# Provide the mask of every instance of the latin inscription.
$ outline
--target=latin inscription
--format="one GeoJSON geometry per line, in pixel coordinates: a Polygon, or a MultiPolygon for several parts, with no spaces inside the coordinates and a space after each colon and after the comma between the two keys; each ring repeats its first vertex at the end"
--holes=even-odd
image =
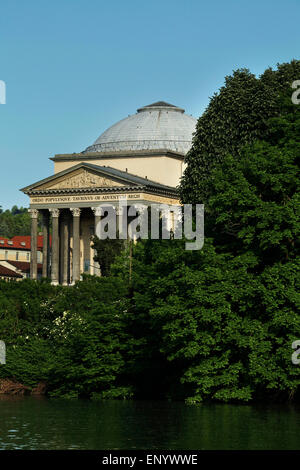
{"type": "Polygon", "coordinates": [[[118,195],[98,195],[76,196],[62,196],[40,197],[31,197],[31,204],[43,204],[60,203],[83,202],[90,201],[88,202],[103,201],[115,201],[127,199],[129,200],[136,199],[140,199],[142,195],[135,193],[134,194],[118,195]]]}

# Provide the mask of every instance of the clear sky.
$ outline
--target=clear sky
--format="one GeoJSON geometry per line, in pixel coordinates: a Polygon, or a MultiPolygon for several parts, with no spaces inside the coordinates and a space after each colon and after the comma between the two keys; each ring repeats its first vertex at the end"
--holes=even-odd
{"type": "Polygon", "coordinates": [[[267,67],[299,58],[300,36],[300,0],[118,0],[0,0],[0,79],[7,83],[7,103],[0,106],[0,156],[1,160],[0,205],[8,209],[14,204],[28,206],[28,199],[18,189],[53,174],[53,162],[48,159],[56,153],[79,152],[91,145],[106,128],[130,114],[135,113],[137,108],[155,101],[163,100],[185,108],[188,113],[198,118],[208,104],[209,98],[224,83],[224,77],[237,68],[246,67],[256,74],[262,73],[267,67]]]}

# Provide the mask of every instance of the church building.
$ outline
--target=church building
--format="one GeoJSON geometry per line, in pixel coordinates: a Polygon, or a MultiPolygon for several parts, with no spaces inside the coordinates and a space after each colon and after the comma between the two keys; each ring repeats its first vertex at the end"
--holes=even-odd
{"type": "Polygon", "coordinates": [[[176,188],[184,171],[184,157],[191,146],[196,124],[196,119],[185,113],[184,109],[164,102],[157,102],[138,109],[136,114],[129,116],[110,127],[90,146],[80,153],[54,155],[51,159],[54,163],[54,174],[44,179],[27,186],[21,190],[30,197],[30,211],[32,220],[31,237],[31,264],[30,275],[32,279],[37,279],[38,224],[37,219],[40,214],[43,219],[43,273],[52,280],[53,284],[71,285],[78,281],[82,273],[100,275],[100,268],[94,260],[94,251],[91,247],[95,229],[101,217],[99,207],[105,203],[114,205],[117,215],[120,201],[127,201],[128,206],[138,204],[149,205],[155,203],[173,205],[179,204],[176,188]],[[52,235],[51,251],[49,242],[50,224],[52,235]]]}

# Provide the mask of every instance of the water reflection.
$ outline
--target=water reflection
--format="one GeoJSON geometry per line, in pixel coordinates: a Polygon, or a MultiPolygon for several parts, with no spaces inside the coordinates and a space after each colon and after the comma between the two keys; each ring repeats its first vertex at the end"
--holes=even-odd
{"type": "Polygon", "coordinates": [[[189,406],[179,402],[143,401],[106,401],[102,402],[58,400],[49,400],[43,397],[12,397],[0,396],[0,449],[112,449],[276,449],[300,449],[298,434],[300,419],[299,406],[261,406],[209,405],[189,406]]]}

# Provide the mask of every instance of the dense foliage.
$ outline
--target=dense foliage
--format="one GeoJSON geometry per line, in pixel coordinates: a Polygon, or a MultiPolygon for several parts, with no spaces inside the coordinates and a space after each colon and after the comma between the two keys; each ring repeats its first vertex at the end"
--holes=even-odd
{"type": "Polygon", "coordinates": [[[137,245],[134,259],[133,272],[135,320],[149,343],[147,351],[158,348],[162,357],[157,359],[156,367],[161,362],[170,383],[164,383],[166,394],[171,397],[186,398],[193,402],[208,399],[226,400],[275,399],[289,399],[296,393],[300,382],[300,371],[291,361],[291,342],[300,337],[300,318],[296,312],[299,307],[299,262],[288,263],[283,266],[279,263],[265,269],[260,274],[253,269],[254,261],[250,253],[235,257],[229,254],[217,254],[211,239],[207,239],[203,251],[192,253],[185,251],[181,242],[147,242],[145,247],[137,245]],[[167,368],[164,363],[166,358],[171,365],[167,368]]]}
{"type": "Polygon", "coordinates": [[[269,140],[272,126],[270,118],[283,116],[285,112],[284,101],[291,102],[292,90],[291,86],[294,80],[299,80],[300,74],[300,60],[294,60],[289,63],[280,64],[276,70],[268,69],[258,78],[247,69],[236,70],[231,76],[225,77],[225,85],[211,99],[207,108],[198,121],[192,147],[185,160],[188,165],[181,182],[180,189],[181,198],[186,203],[206,203],[210,195],[210,186],[209,177],[212,169],[229,153],[235,157],[239,154],[244,146],[257,140],[269,140]]]}
{"type": "Polygon", "coordinates": [[[21,207],[13,206],[11,210],[7,210],[3,211],[0,206],[0,236],[10,238],[17,235],[30,235],[31,229],[31,223],[30,214],[28,213],[28,209],[21,207]]]}
{"type": "Polygon", "coordinates": [[[95,249],[96,254],[94,258],[94,261],[99,263],[101,275],[104,276],[109,276],[111,271],[111,266],[114,262],[116,257],[121,253],[122,249],[124,249],[124,241],[119,239],[120,238],[114,239],[100,239],[96,236],[94,236],[92,242],[92,248],[95,249]]]}
{"type": "Polygon", "coordinates": [[[8,363],[0,367],[0,377],[11,377],[30,387],[36,386],[38,382],[45,381],[48,385],[48,392],[51,396],[80,397],[125,397],[131,395],[131,388],[121,379],[132,359],[134,348],[131,336],[127,333],[125,325],[128,312],[126,294],[127,288],[120,279],[97,278],[87,278],[72,288],[53,287],[48,281],[36,282],[28,280],[17,283],[0,282],[0,323],[1,339],[6,340],[8,363]]]}

